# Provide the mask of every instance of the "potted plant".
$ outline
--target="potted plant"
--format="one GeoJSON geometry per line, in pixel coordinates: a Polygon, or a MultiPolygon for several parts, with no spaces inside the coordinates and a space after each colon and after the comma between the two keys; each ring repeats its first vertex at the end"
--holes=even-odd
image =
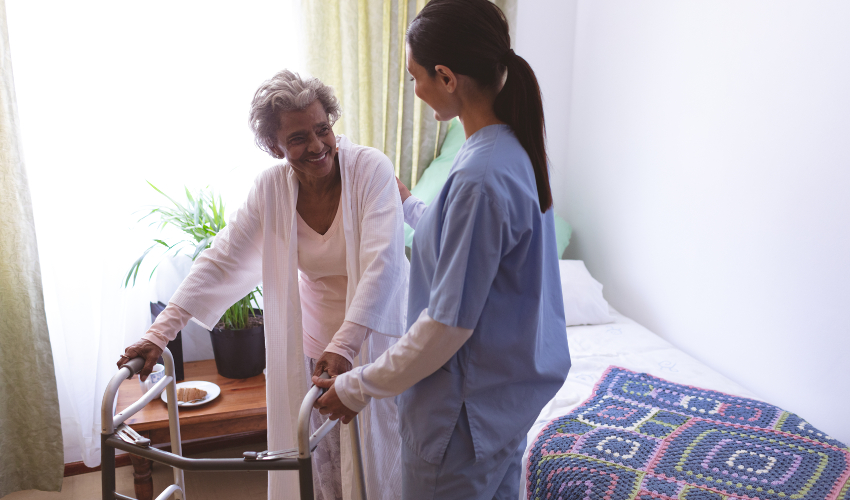
{"type": "MultiPolygon", "coordinates": [[[[213,192],[201,189],[195,197],[185,187],[186,203],[180,203],[149,182],[147,183],[169,201],[169,205],[155,206],[138,221],[153,217],[151,224],[163,232],[170,227],[178,229],[182,234],[178,237],[163,236],[155,239],[153,244],[133,263],[126,277],[124,285],[134,284],[142,263],[151,251],[157,248],[162,250],[160,260],[170,253],[177,255],[182,252],[190,256],[193,261],[205,250],[213,244],[214,237],[225,227],[224,204],[220,196],[216,197],[213,192]]],[[[265,366],[265,344],[262,312],[256,297],[262,295],[262,288],[258,287],[227,309],[219,322],[210,333],[217,370],[223,376],[229,378],[246,378],[261,374],[265,366]]],[[[153,276],[159,263],[151,271],[149,278],[153,276]]]]}

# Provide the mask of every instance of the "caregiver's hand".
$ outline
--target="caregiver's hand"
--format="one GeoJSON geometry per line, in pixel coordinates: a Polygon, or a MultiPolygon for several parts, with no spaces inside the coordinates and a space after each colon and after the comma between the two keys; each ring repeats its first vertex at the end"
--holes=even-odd
{"type": "Polygon", "coordinates": [[[317,361],[315,371],[314,369],[313,378],[320,376],[323,372],[327,371],[330,376],[333,377],[349,371],[352,369],[352,364],[344,357],[335,353],[325,351],[317,361]]]}
{"type": "Polygon", "coordinates": [[[155,344],[147,340],[140,340],[125,349],[125,354],[120,357],[117,363],[119,369],[131,359],[141,357],[145,359],[145,364],[139,374],[142,381],[146,380],[163,351],[155,344]]]}
{"type": "Polygon", "coordinates": [[[409,197],[411,196],[411,192],[409,190],[397,177],[397,183],[402,203],[409,197]]]}
{"type": "Polygon", "coordinates": [[[321,415],[329,414],[331,420],[341,419],[342,423],[347,424],[356,416],[356,412],[349,409],[342,403],[337,394],[334,387],[335,379],[321,379],[314,375],[311,382],[315,385],[328,391],[314,403],[314,408],[318,409],[321,415]]]}

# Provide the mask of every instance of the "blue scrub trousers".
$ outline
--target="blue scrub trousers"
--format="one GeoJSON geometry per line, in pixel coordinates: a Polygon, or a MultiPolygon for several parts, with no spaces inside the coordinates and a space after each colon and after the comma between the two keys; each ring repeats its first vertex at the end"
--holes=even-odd
{"type": "Polygon", "coordinates": [[[521,459],[526,447],[526,432],[516,437],[512,442],[493,456],[483,458],[476,463],[472,438],[466,411],[464,405],[449,442],[442,463],[438,465],[431,464],[422,459],[405,444],[402,450],[402,500],[429,500],[433,499],[448,500],[456,499],[461,500],[517,500],[519,496],[519,488],[521,469],[521,459]]]}

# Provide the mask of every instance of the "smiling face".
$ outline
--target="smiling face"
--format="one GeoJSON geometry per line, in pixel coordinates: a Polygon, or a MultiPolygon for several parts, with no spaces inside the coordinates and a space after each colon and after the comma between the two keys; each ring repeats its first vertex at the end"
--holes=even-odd
{"type": "Polygon", "coordinates": [[[457,98],[454,92],[457,86],[456,76],[444,66],[437,66],[435,75],[429,75],[426,69],[415,61],[408,43],[407,48],[407,69],[414,82],[414,93],[434,110],[434,116],[437,121],[448,121],[458,115],[459,105],[457,98]]]}
{"type": "Polygon", "coordinates": [[[316,100],[303,110],[299,111],[287,111],[282,114],[277,135],[276,153],[285,157],[296,172],[304,176],[316,178],[326,177],[334,171],[334,162],[336,151],[336,139],[328,119],[328,115],[320,101],[316,100]]]}

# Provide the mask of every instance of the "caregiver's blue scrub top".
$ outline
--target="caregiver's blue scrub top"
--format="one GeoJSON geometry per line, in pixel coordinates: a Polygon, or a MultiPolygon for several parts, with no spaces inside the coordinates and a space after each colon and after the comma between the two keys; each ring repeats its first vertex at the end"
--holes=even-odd
{"type": "Polygon", "coordinates": [[[471,135],[459,151],[442,191],[418,221],[412,245],[408,322],[413,323],[425,307],[433,319],[446,325],[474,329],[471,337],[445,365],[398,397],[401,432],[406,444],[426,462],[440,463],[462,407],[465,403],[477,460],[495,454],[522,433],[526,433],[542,409],[563,384],[570,367],[552,208],[541,214],[533,169],[529,157],[508,125],[490,125],[471,135]]]}

